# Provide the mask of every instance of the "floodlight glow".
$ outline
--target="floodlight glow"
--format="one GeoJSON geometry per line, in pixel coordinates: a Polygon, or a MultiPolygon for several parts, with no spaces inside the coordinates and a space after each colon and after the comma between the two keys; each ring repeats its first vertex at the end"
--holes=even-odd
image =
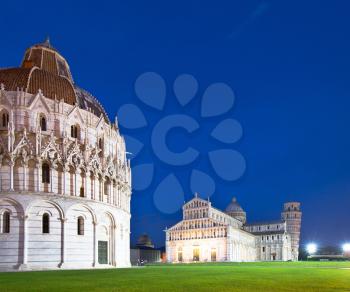
{"type": "Polygon", "coordinates": [[[317,245],[313,243],[311,243],[307,245],[306,249],[309,254],[313,254],[316,253],[317,249],[317,245]]]}
{"type": "Polygon", "coordinates": [[[350,243],[345,243],[345,245],[344,243],[342,247],[344,252],[350,252],[350,243]]]}

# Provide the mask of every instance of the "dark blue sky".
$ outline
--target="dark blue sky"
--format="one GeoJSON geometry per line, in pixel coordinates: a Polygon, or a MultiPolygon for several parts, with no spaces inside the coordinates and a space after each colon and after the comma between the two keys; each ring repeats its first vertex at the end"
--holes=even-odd
{"type": "MultiPolygon", "coordinates": [[[[218,186],[211,200],[216,207],[224,209],[234,194],[248,213],[248,221],[278,219],[284,201],[299,200],[302,204],[303,214],[302,239],[304,243],[313,240],[325,243],[339,244],[350,239],[349,227],[350,217],[350,137],[349,133],[350,79],[350,19],[348,15],[350,3],[345,1],[188,1],[92,1],[61,1],[56,3],[47,1],[1,1],[1,18],[0,67],[16,66],[20,63],[25,49],[49,35],[52,43],[68,60],[76,83],[96,95],[113,119],[120,106],[126,103],[140,104],[135,96],[134,85],[136,78],[144,72],[153,71],[161,75],[170,89],[175,78],[182,73],[192,74],[199,81],[199,97],[212,82],[224,82],[234,89],[236,97],[235,107],[225,117],[233,117],[241,122],[244,133],[243,138],[232,147],[244,155],[248,169],[239,181],[228,183],[214,177],[218,186]]],[[[169,171],[150,152],[147,146],[133,164],[154,161],[157,167],[156,176],[150,188],[144,192],[135,192],[132,201],[132,241],[142,232],[148,232],[158,245],[163,245],[163,227],[172,225],[181,218],[180,212],[169,215],[159,212],[153,203],[152,195],[157,184],[169,171]]],[[[170,92],[163,115],[183,110],[174,101],[174,94],[170,92]]],[[[191,144],[206,148],[207,134],[205,125],[191,144]]],[[[145,146],[149,145],[147,129],[135,131],[135,136],[144,137],[145,146]]],[[[157,113],[143,106],[151,123],[159,117],[157,113]]],[[[187,114],[195,109],[198,104],[194,100],[187,109],[187,114]]],[[[175,133],[175,138],[188,139],[186,135],[175,133]]],[[[202,166],[210,171],[208,162],[203,159],[202,166]]],[[[187,200],[191,197],[189,190],[185,188],[187,200]]],[[[175,140],[174,149],[181,149],[175,140]]],[[[187,173],[177,174],[184,179],[187,173]]]]}

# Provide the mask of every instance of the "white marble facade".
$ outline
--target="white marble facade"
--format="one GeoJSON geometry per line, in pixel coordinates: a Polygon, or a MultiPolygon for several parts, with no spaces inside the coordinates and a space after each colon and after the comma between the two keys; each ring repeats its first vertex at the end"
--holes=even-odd
{"type": "Polygon", "coordinates": [[[0,258],[0,270],[111,267],[130,267],[130,215],[131,181],[130,162],[126,158],[125,142],[119,131],[117,123],[111,123],[97,100],[90,95],[78,98],[79,89],[75,87],[69,71],[68,77],[48,72],[52,67],[52,62],[45,59],[47,55],[61,62],[70,70],[62,56],[48,42],[34,46],[35,50],[31,61],[31,48],[26,53],[25,60],[15,77],[11,76],[15,70],[0,70],[0,258]],[[29,88],[13,88],[29,67],[30,73],[27,82],[29,88]],[[59,96],[64,90],[63,81],[76,90],[70,96],[73,101],[59,96]],[[33,79],[35,69],[40,74],[45,74],[33,79]],[[35,54],[42,56],[38,66],[35,54]],[[31,92],[34,86],[40,87],[36,92],[31,92]],[[41,90],[40,86],[46,87],[46,92],[41,90]],[[43,66],[46,61],[51,67],[43,66]]]}
{"type": "Polygon", "coordinates": [[[246,214],[234,198],[224,212],[212,207],[211,202],[202,199],[197,196],[183,205],[183,220],[166,230],[166,247],[167,261],[171,263],[192,262],[203,262],[226,261],[230,262],[259,261],[279,261],[298,260],[298,253],[301,219],[300,204],[295,202],[285,204],[281,220],[269,222],[251,223],[253,224],[246,223],[246,214]],[[289,226],[294,227],[294,233],[290,232],[289,226]]]}

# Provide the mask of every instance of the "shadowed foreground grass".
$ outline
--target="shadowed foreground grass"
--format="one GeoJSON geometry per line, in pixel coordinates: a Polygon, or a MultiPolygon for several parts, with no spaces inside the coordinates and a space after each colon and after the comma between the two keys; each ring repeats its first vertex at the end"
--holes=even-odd
{"type": "Polygon", "coordinates": [[[350,262],[341,262],[337,263],[329,262],[311,262],[283,263],[275,262],[273,263],[227,263],[175,265],[156,265],[139,268],[121,269],[95,270],[52,271],[36,272],[0,273],[0,291],[113,291],[235,291],[262,291],[266,292],[281,291],[338,291],[342,292],[350,291],[350,262]]]}

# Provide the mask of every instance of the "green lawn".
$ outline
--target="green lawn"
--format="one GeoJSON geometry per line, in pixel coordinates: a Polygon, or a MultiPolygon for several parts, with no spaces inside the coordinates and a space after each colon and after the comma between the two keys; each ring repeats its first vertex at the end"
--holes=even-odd
{"type": "Polygon", "coordinates": [[[313,262],[283,263],[275,262],[273,263],[224,263],[208,264],[156,265],[138,268],[98,270],[83,270],[7,273],[0,273],[0,291],[85,291],[196,291],[255,291],[271,292],[276,291],[338,291],[342,292],[350,291],[350,262],[313,262]]]}

